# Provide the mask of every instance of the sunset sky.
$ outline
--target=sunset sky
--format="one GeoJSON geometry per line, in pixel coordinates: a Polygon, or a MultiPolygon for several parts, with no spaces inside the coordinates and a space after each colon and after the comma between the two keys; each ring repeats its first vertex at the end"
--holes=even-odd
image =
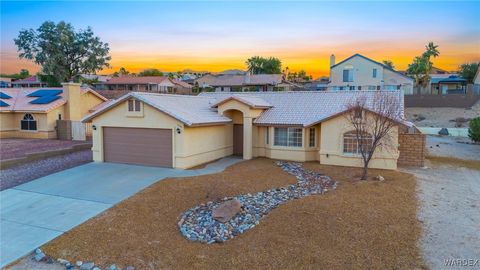
{"type": "Polygon", "coordinates": [[[99,72],[108,73],[123,66],[134,72],[147,68],[157,68],[163,71],[176,71],[186,69],[216,71],[228,69],[245,69],[245,60],[251,56],[274,56],[282,59],[283,67],[287,66],[294,71],[303,69],[315,77],[328,74],[329,55],[334,53],[338,61],[358,52],[377,61],[388,59],[393,61],[398,70],[405,69],[415,55],[421,54],[427,42],[432,41],[439,45],[440,57],[434,60],[434,66],[449,70],[456,70],[461,63],[480,61],[480,2],[303,2],[94,2],[9,2],[1,1],[1,60],[0,73],[15,73],[24,67],[35,73],[40,68],[25,60],[19,60],[13,40],[23,28],[38,28],[43,21],[50,20],[57,22],[62,20],[72,23],[77,30],[92,26],[94,33],[110,45],[112,69],[99,72]]]}

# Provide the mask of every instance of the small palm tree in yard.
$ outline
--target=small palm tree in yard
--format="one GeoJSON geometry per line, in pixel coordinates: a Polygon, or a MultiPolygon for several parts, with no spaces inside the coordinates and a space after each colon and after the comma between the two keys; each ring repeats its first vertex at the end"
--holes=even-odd
{"type": "Polygon", "coordinates": [[[402,112],[398,109],[400,105],[399,97],[386,92],[376,92],[372,100],[369,101],[365,96],[358,97],[347,105],[347,111],[345,117],[352,130],[348,133],[353,135],[349,142],[351,145],[355,145],[354,149],[350,151],[361,156],[363,163],[363,172],[360,180],[367,180],[368,176],[368,170],[369,164],[377,150],[380,148],[385,151],[393,151],[397,148],[397,143],[392,133],[394,127],[398,126],[397,121],[403,118],[402,112]]]}
{"type": "Polygon", "coordinates": [[[468,133],[468,135],[472,140],[473,141],[478,143],[479,141],[480,143],[480,117],[476,117],[470,121],[468,133]]]}

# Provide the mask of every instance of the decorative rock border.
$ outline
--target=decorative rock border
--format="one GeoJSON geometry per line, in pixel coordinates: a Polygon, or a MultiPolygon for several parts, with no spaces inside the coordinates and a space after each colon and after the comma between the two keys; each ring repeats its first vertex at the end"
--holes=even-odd
{"type": "Polygon", "coordinates": [[[232,197],[226,197],[222,200],[212,201],[199,205],[188,210],[181,215],[178,224],[181,234],[189,240],[202,242],[210,244],[217,242],[220,243],[228,240],[254,227],[259,224],[260,220],[276,207],[293,199],[299,199],[311,195],[322,194],[331,189],[336,189],[336,182],[329,177],[309,170],[304,169],[302,163],[286,162],[279,161],[275,163],[283,169],[283,170],[297,178],[297,183],[281,188],[272,189],[254,194],[245,194],[232,197]],[[228,221],[223,223],[213,218],[212,211],[224,202],[233,199],[240,201],[242,205],[241,211],[228,221]]]}
{"type": "MultiPolygon", "coordinates": [[[[53,258],[47,255],[39,248],[34,250],[32,259],[38,263],[55,264],[59,264],[64,266],[68,270],[102,270],[100,267],[95,265],[94,262],[88,262],[76,261],[74,264],[69,262],[68,260],[62,259],[60,258],[55,261],[53,258]]],[[[114,264],[113,264],[106,268],[106,270],[121,270],[114,264]]],[[[131,266],[127,266],[124,270],[135,270],[135,268],[131,266]]]]}

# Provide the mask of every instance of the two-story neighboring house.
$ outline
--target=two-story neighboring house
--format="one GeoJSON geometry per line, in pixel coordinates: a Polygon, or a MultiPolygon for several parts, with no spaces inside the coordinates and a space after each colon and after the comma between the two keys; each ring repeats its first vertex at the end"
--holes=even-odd
{"type": "Polygon", "coordinates": [[[330,82],[328,86],[328,90],[401,90],[406,94],[413,94],[413,90],[414,80],[411,78],[385,65],[359,54],[356,54],[338,63],[335,63],[335,57],[333,54],[330,59],[330,82]]]}

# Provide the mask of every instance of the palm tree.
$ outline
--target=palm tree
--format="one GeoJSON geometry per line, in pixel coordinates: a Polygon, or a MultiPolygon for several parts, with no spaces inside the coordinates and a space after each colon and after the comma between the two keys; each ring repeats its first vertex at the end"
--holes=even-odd
{"type": "Polygon", "coordinates": [[[390,60],[383,60],[382,62],[383,64],[391,69],[394,69],[394,65],[392,61],[390,60]]]}
{"type": "Polygon", "coordinates": [[[425,58],[424,62],[425,66],[424,72],[425,70],[424,76],[422,80],[423,84],[423,87],[427,87],[431,79],[429,75],[430,74],[433,67],[433,63],[430,60],[431,57],[435,58],[439,56],[440,52],[438,50],[438,45],[436,45],[432,42],[429,42],[425,47],[426,51],[424,52],[423,57],[425,58]]]}
{"type": "Polygon", "coordinates": [[[246,61],[246,63],[248,71],[252,74],[258,74],[262,72],[263,68],[264,59],[262,57],[256,56],[254,56],[250,58],[246,61]]]}
{"type": "Polygon", "coordinates": [[[435,59],[438,55],[439,56],[440,53],[437,48],[438,48],[438,45],[436,45],[432,42],[430,42],[425,46],[426,52],[425,50],[424,55],[428,57],[429,59],[432,55],[435,59]]]}

